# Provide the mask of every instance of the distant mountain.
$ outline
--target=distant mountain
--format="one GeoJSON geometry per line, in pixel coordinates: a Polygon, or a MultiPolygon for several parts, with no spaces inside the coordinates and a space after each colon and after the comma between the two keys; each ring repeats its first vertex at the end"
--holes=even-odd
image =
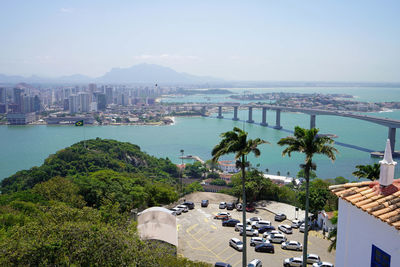
{"type": "Polygon", "coordinates": [[[145,64],[145,63],[126,68],[114,68],[103,76],[96,79],[101,82],[112,83],[118,82],[127,83],[191,83],[214,82],[221,81],[223,80],[211,77],[201,76],[197,76],[185,73],[179,73],[174,70],[170,68],[158,65],[152,64],[145,64]]]}
{"type": "Polygon", "coordinates": [[[127,68],[114,68],[102,76],[97,78],[93,78],[83,75],[77,74],[68,76],[64,76],[56,78],[47,78],[34,75],[29,77],[17,76],[11,76],[0,74],[0,83],[18,83],[22,82],[31,83],[88,83],[92,82],[105,83],[166,83],[174,84],[183,83],[195,83],[220,82],[224,80],[205,76],[197,76],[185,73],[179,73],[170,68],[153,64],[140,64],[127,68]]]}

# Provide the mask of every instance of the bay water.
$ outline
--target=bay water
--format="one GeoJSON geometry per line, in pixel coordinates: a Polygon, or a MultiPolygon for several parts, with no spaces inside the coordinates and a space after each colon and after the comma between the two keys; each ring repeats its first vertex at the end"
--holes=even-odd
{"type": "MultiPolygon", "coordinates": [[[[305,160],[303,155],[295,153],[289,158],[280,156],[283,148],[277,145],[278,140],[291,134],[287,130],[293,131],[296,124],[308,129],[310,118],[307,114],[281,112],[281,124],[284,130],[277,130],[272,128],[275,124],[275,111],[267,111],[267,121],[271,127],[265,127],[258,125],[261,121],[261,110],[253,109],[253,115],[254,124],[245,123],[241,121],[232,121],[233,113],[223,113],[224,119],[217,119],[213,117],[175,117],[175,124],[166,126],[86,126],[82,127],[45,125],[27,126],[0,126],[0,180],[11,175],[17,171],[41,165],[45,158],[59,150],[82,140],[99,137],[138,144],[142,150],[157,157],[169,158],[176,163],[182,162],[179,158],[181,148],[187,154],[196,155],[205,160],[211,159],[211,150],[220,140],[219,135],[223,132],[231,130],[235,126],[246,129],[250,138],[261,138],[272,143],[260,146],[261,154],[260,158],[248,157],[252,165],[265,172],[267,168],[269,173],[294,176],[299,170],[299,165],[305,160]]],[[[375,151],[380,151],[384,149],[388,133],[387,127],[355,119],[321,115],[316,117],[316,125],[322,133],[337,134],[335,141],[360,147],[375,151]]],[[[319,87],[292,87],[282,88],[229,89],[236,93],[242,93],[246,91],[254,91],[260,93],[270,92],[331,93],[347,93],[355,96],[357,100],[369,102],[392,101],[400,101],[400,88],[370,87],[335,87],[331,88],[319,87]]],[[[315,161],[317,165],[317,175],[322,178],[331,178],[342,176],[351,180],[355,179],[351,174],[359,164],[371,164],[380,160],[371,157],[368,152],[337,145],[335,146],[340,151],[334,164],[327,157],[316,156],[315,161]]],[[[228,98],[227,95],[195,95],[184,97],[175,97],[162,99],[166,102],[240,102],[228,98]]],[[[389,111],[389,112],[371,113],[367,115],[392,118],[400,120],[400,110],[389,111]]],[[[239,110],[238,117],[242,120],[248,120],[248,110],[239,110]]],[[[395,150],[399,150],[400,134],[397,130],[396,136],[397,142],[395,150]]],[[[233,160],[233,154],[223,159],[233,160]]],[[[400,174],[398,166],[396,172],[396,178],[400,174]]]]}

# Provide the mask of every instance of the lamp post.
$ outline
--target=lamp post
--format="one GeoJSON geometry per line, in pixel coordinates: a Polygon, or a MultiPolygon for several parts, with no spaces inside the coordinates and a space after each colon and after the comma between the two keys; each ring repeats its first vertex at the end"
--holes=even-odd
{"type": "Polygon", "coordinates": [[[180,150],[181,156],[181,161],[180,176],[181,176],[180,178],[181,186],[180,184],[181,190],[181,194],[183,194],[183,162],[184,150],[182,149],[180,150]]]}

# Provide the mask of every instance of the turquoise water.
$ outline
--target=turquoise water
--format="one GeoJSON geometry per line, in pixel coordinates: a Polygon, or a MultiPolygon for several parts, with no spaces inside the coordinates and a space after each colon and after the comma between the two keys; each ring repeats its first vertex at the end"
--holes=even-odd
{"type": "MultiPolygon", "coordinates": [[[[260,163],[260,170],[269,169],[269,173],[276,174],[278,170],[283,176],[288,172],[293,175],[299,170],[298,166],[304,159],[302,155],[293,154],[291,158],[281,156],[282,148],[276,144],[280,138],[286,137],[289,133],[258,125],[232,121],[233,113],[224,113],[225,119],[194,117],[196,118],[176,118],[176,124],[168,126],[87,126],[83,127],[61,126],[0,126],[0,180],[20,170],[40,165],[48,155],[84,139],[100,137],[114,139],[138,144],[145,152],[158,157],[168,157],[174,162],[178,163],[181,148],[185,150],[185,154],[197,155],[206,160],[211,158],[210,151],[219,141],[219,133],[231,130],[233,126],[243,127],[248,131],[251,138],[259,137],[268,141],[272,144],[260,146],[262,154],[259,158],[250,158],[253,167],[260,163]]],[[[332,133],[338,135],[337,141],[362,147],[373,150],[384,150],[388,128],[359,120],[332,116],[317,116],[316,124],[322,133],[332,133]]],[[[318,177],[329,178],[340,176],[352,179],[351,173],[355,170],[354,166],[360,164],[370,164],[379,160],[370,157],[369,153],[340,146],[336,146],[340,152],[334,163],[323,157],[315,157],[318,177]]],[[[400,101],[400,89],[386,88],[335,88],[328,91],[334,93],[343,92],[356,95],[364,101],[400,101]]],[[[295,125],[309,128],[309,115],[294,113],[281,113],[281,124],[284,129],[293,130],[295,125]]],[[[369,114],[371,115],[400,119],[400,110],[391,112],[369,114]]],[[[268,123],[273,126],[275,122],[275,112],[269,110],[267,116],[268,123]]],[[[261,110],[253,110],[253,118],[257,124],[261,121],[261,110]]],[[[302,92],[302,90],[319,90],[315,88],[289,88],[291,92],[302,92]]],[[[239,119],[247,119],[248,115],[247,110],[239,110],[239,119]]],[[[396,134],[397,142],[395,150],[399,150],[400,136],[400,129],[396,134]]],[[[198,96],[196,101],[203,102],[204,97],[198,96]]],[[[264,92],[271,89],[256,89],[264,92]]],[[[320,88],[321,93],[329,90],[320,88]]],[[[283,89],[276,89],[273,91],[283,91],[283,89]]],[[[398,166],[396,173],[400,174],[398,166]]]]}

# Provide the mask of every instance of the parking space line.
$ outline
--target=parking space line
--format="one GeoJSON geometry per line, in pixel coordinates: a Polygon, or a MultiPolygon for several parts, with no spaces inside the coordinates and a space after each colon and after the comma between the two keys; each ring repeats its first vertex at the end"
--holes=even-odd
{"type": "Polygon", "coordinates": [[[209,226],[215,230],[217,229],[217,227],[213,225],[211,225],[209,226]]]}
{"type": "Polygon", "coordinates": [[[199,240],[190,233],[188,232],[189,235],[196,241],[206,249],[206,251],[208,251],[212,254],[220,261],[222,261],[222,260],[216,253],[205,246],[204,243],[199,240]]]}
{"type": "Polygon", "coordinates": [[[192,230],[198,226],[198,224],[195,224],[191,226],[186,229],[187,234],[188,233],[192,230]]]}
{"type": "MultiPolygon", "coordinates": [[[[225,252],[226,250],[231,249],[232,249],[231,246],[226,246],[228,247],[224,247],[226,248],[224,249],[220,252],[216,255],[219,255],[225,252]]],[[[225,261],[226,261],[226,260],[225,259],[225,261]]]]}
{"type": "Polygon", "coordinates": [[[204,220],[207,224],[209,220],[210,219],[205,218],[204,217],[204,220]]]}

